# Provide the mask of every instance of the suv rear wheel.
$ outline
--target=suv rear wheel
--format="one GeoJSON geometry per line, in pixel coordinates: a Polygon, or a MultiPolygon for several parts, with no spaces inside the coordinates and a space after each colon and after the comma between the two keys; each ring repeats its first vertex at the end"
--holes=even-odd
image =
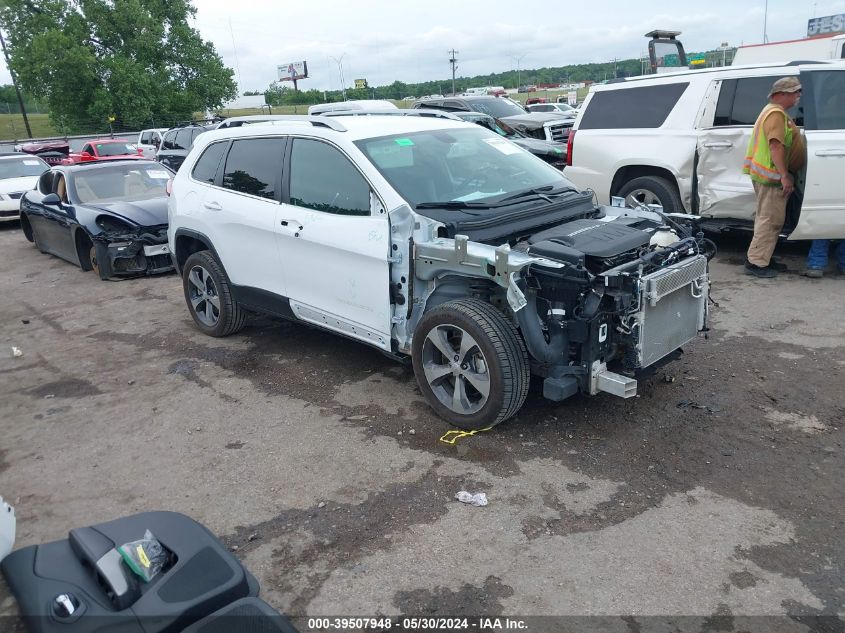
{"type": "Polygon", "coordinates": [[[199,329],[210,336],[223,337],[237,332],[243,328],[246,315],[232,295],[230,283],[221,264],[210,251],[200,251],[189,256],[183,268],[183,289],[190,313],[199,329]]]}
{"type": "Polygon", "coordinates": [[[680,213],[684,211],[680,195],[675,185],[665,178],[657,176],[643,176],[630,180],[621,187],[616,195],[624,198],[628,207],[635,207],[639,204],[657,204],[662,206],[665,213],[680,213]]]}
{"type": "Polygon", "coordinates": [[[490,428],[516,414],[523,404],[529,388],[530,372],[528,357],[524,343],[512,324],[492,306],[479,300],[470,299],[447,302],[426,313],[415,330],[412,353],[413,365],[418,384],[425,398],[439,416],[460,428],[473,430],[490,428]]]}

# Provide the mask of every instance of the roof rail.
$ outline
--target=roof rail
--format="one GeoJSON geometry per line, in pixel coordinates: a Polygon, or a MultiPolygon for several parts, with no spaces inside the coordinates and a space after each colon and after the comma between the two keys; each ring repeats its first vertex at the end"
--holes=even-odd
{"type": "Polygon", "coordinates": [[[439,118],[462,121],[459,117],[448,111],[433,109],[408,109],[406,110],[375,110],[371,111],[361,110],[340,110],[322,113],[320,116],[325,117],[350,116],[409,116],[439,118]]]}

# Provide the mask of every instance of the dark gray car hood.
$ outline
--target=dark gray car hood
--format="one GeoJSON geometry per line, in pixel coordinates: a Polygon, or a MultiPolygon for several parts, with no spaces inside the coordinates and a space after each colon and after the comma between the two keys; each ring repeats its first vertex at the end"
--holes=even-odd
{"type": "Polygon", "coordinates": [[[141,226],[155,226],[168,224],[167,197],[160,197],[147,200],[106,202],[85,205],[91,210],[97,212],[104,212],[131,223],[141,226]]]}

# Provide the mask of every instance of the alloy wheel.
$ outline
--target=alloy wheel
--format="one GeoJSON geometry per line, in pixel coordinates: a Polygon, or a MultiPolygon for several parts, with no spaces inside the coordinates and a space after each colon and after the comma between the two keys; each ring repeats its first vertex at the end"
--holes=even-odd
{"type": "Polygon", "coordinates": [[[188,279],[190,283],[189,299],[194,312],[199,320],[208,327],[214,327],[220,319],[220,304],[218,291],[212,275],[202,266],[194,266],[190,271],[188,279]]]}
{"type": "Polygon", "coordinates": [[[476,340],[464,330],[452,325],[438,325],[427,333],[422,350],[422,365],[425,377],[433,393],[441,403],[455,413],[465,415],[472,414],[480,410],[486,403],[490,394],[490,377],[487,362],[476,340]]]}

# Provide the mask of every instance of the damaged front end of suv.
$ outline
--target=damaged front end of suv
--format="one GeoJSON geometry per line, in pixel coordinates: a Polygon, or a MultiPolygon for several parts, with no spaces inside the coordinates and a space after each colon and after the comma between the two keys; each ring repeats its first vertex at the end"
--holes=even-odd
{"type": "MultiPolygon", "coordinates": [[[[558,195],[538,213],[493,214],[483,220],[423,210],[434,223],[418,222],[412,245],[413,255],[408,275],[414,279],[411,304],[394,330],[409,351],[419,347],[419,337],[432,337],[425,316],[438,307],[469,299],[492,306],[509,321],[524,347],[529,374],[543,378],[543,397],[559,402],[578,393],[593,395],[603,391],[627,399],[637,394],[637,378],[678,357],[680,350],[707,329],[709,286],[708,260],[716,250],[693,223],[665,216],[658,208],[596,207],[591,193],[571,190],[558,195]]],[[[491,426],[514,414],[507,410],[483,416],[470,404],[483,401],[484,386],[471,377],[473,361],[464,363],[462,333],[455,332],[450,347],[442,342],[441,349],[455,350],[454,358],[429,354],[420,366],[422,391],[437,410],[434,396],[440,394],[440,414],[458,426],[477,429],[491,426]],[[471,368],[461,375],[457,363],[471,368]]],[[[521,352],[513,347],[512,360],[521,352]]],[[[518,361],[510,369],[515,374],[518,361]]]]}

